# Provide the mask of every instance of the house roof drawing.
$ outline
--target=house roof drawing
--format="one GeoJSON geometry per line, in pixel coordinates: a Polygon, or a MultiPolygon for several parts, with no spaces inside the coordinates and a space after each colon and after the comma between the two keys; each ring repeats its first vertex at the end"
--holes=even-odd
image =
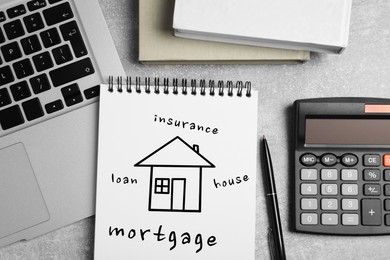
{"type": "Polygon", "coordinates": [[[215,166],[208,160],[198,152],[199,147],[196,144],[192,147],[188,144],[182,139],[178,136],[177,136],[156,150],[134,165],[134,166],[139,167],[149,167],[153,166],[166,167],[203,167],[214,168],[215,166]]]}

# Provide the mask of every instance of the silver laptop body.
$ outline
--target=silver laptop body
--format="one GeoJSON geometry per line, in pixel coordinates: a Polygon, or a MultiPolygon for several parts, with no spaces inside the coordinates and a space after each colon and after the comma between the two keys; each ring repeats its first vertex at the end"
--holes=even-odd
{"type": "Polygon", "coordinates": [[[0,37],[0,246],[32,238],[90,216],[94,214],[98,107],[98,85],[106,81],[109,75],[123,75],[124,72],[97,0],[62,0],[10,1],[0,0],[0,28],[4,38],[3,43],[0,37]]]}

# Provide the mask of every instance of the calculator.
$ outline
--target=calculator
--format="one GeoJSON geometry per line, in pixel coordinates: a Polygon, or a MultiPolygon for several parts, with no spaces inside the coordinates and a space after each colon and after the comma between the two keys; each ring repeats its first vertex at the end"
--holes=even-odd
{"type": "Polygon", "coordinates": [[[369,235],[390,234],[390,99],[364,98],[321,98],[297,100],[294,104],[295,120],[294,147],[295,195],[294,205],[295,215],[294,223],[296,231],[314,233],[338,235],[369,235]]]}

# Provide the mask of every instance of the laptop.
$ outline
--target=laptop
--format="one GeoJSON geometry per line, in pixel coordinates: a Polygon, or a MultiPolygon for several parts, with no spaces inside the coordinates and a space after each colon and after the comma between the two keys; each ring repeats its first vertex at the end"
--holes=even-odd
{"type": "Polygon", "coordinates": [[[0,247],[22,240],[27,240],[93,215],[95,210],[95,186],[99,84],[107,81],[109,75],[120,75],[124,72],[97,0],[30,0],[20,1],[0,0],[0,213],[0,247]]]}

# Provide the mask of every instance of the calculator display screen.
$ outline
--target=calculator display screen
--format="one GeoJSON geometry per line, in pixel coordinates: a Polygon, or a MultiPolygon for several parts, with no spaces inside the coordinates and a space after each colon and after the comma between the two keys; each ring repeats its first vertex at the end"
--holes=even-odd
{"type": "Polygon", "coordinates": [[[390,119],[336,119],[314,118],[307,118],[305,126],[305,144],[324,144],[347,145],[390,145],[390,119]]]}

